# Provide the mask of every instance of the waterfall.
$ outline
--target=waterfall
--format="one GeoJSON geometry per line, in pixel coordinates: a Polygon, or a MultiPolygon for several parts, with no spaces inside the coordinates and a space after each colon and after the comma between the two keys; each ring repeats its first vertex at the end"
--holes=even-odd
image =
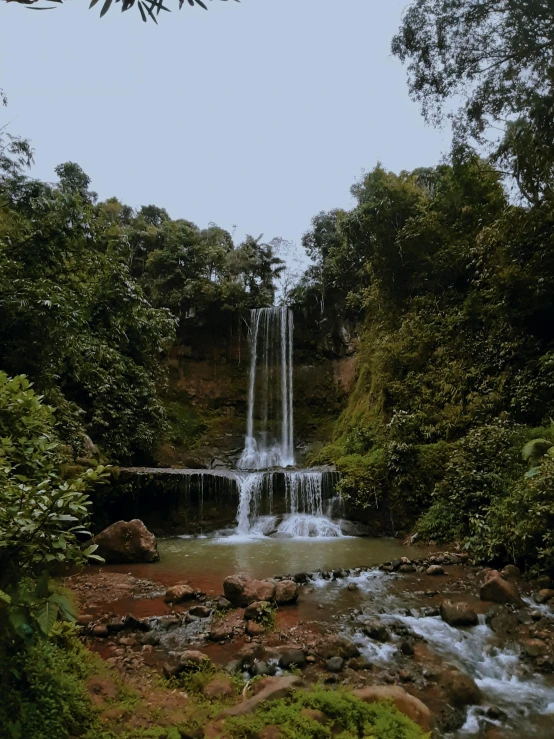
{"type": "MultiPolygon", "coordinates": [[[[252,309],[250,320],[250,359],[247,426],[244,449],[238,463],[237,482],[239,489],[239,501],[236,532],[238,536],[271,534],[283,537],[316,537],[341,536],[340,527],[323,513],[324,495],[323,486],[324,472],[320,470],[288,470],[295,465],[293,422],[293,313],[285,307],[252,309]],[[271,502],[275,491],[284,497],[285,509],[273,514],[271,502]]],[[[325,499],[327,514],[333,509],[332,495],[325,499]]]]}
{"type": "Polygon", "coordinates": [[[292,345],[293,335],[293,313],[285,307],[252,309],[250,326],[251,336],[251,350],[248,401],[247,429],[244,449],[237,466],[245,470],[260,470],[269,468],[294,466],[292,345]]]}

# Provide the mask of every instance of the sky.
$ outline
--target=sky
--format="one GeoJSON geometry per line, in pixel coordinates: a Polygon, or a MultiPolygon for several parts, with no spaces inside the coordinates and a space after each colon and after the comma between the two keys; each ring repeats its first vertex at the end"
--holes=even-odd
{"type": "Polygon", "coordinates": [[[161,14],[158,26],[143,23],[136,8],[121,15],[118,3],[100,20],[99,7],[88,10],[88,0],[71,0],[52,10],[35,13],[14,2],[0,4],[0,25],[3,31],[0,52],[0,84],[9,98],[8,108],[0,109],[0,125],[9,123],[9,132],[29,138],[36,151],[33,176],[55,182],[54,167],[61,162],[76,161],[92,179],[92,187],[102,200],[114,195],[130,206],[153,204],[166,208],[172,218],[186,218],[205,228],[212,221],[242,237],[247,233],[286,239],[298,244],[316,212],[338,207],[351,208],[350,185],[378,162],[394,171],[434,165],[449,147],[449,134],[426,126],[415,103],[409,99],[404,67],[390,55],[390,41],[399,24],[407,0],[249,0],[209,3],[209,11],[186,5],[177,13],[177,0],[164,0],[175,12],[161,14]]]}

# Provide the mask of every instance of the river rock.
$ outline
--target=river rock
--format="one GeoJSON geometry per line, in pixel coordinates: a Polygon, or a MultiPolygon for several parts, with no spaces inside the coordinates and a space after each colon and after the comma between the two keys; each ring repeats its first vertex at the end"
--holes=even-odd
{"type": "Polygon", "coordinates": [[[320,657],[326,660],[336,656],[340,656],[344,659],[350,659],[359,657],[360,655],[359,649],[349,640],[343,637],[337,636],[330,636],[320,645],[317,651],[320,657]]]}
{"type": "Polygon", "coordinates": [[[250,636],[254,637],[263,636],[265,633],[265,629],[263,625],[253,620],[248,620],[246,627],[246,633],[250,636]]]}
{"type": "Polygon", "coordinates": [[[343,668],[344,664],[344,660],[340,657],[332,657],[326,661],[326,668],[329,672],[336,673],[340,672],[343,668]]]}
{"type": "Polygon", "coordinates": [[[377,621],[375,622],[370,621],[363,624],[362,630],[367,636],[376,641],[382,642],[382,643],[390,641],[391,636],[389,631],[385,625],[377,621]]]}
{"type": "Polygon", "coordinates": [[[261,619],[266,612],[271,608],[271,604],[267,601],[260,601],[252,603],[245,609],[244,616],[245,620],[252,620],[256,621],[261,619]]]}
{"type": "Polygon", "coordinates": [[[284,651],[279,660],[279,666],[283,669],[287,669],[293,666],[301,668],[306,667],[306,656],[304,651],[299,649],[291,649],[291,650],[284,651]]]}
{"type": "Polygon", "coordinates": [[[536,603],[543,604],[548,602],[552,599],[554,599],[554,589],[543,589],[533,596],[536,603]]]}
{"type": "Polygon", "coordinates": [[[430,732],[433,727],[433,719],[430,709],[421,701],[408,693],[399,686],[372,686],[353,691],[354,696],[366,703],[372,703],[382,701],[392,701],[398,710],[417,724],[426,732],[430,732]]]}
{"type": "Polygon", "coordinates": [[[273,665],[269,665],[266,661],[257,661],[251,668],[251,672],[253,676],[258,677],[272,676],[275,673],[276,669],[273,665]]]}
{"type": "Polygon", "coordinates": [[[277,583],[274,597],[277,604],[282,605],[293,603],[297,601],[298,597],[298,584],[292,580],[284,580],[277,583]]]}
{"type": "Polygon", "coordinates": [[[167,589],[163,600],[168,603],[180,603],[192,600],[196,597],[196,592],[190,585],[182,583],[171,587],[167,589]]]}
{"type": "Polygon", "coordinates": [[[546,646],[545,642],[540,639],[536,639],[530,638],[522,641],[522,645],[525,652],[529,657],[535,658],[543,655],[546,650],[546,646]]]}
{"type": "Polygon", "coordinates": [[[299,687],[302,683],[301,679],[295,676],[282,676],[280,677],[266,678],[264,681],[264,686],[262,690],[251,698],[227,709],[223,712],[222,716],[240,716],[253,713],[258,707],[262,703],[273,700],[277,700],[286,697],[295,687],[299,687]]]}
{"type": "Polygon", "coordinates": [[[157,646],[160,642],[160,636],[158,632],[152,630],[152,631],[145,633],[142,637],[140,641],[143,646],[157,646]]]}
{"type": "Polygon", "coordinates": [[[466,626],[474,626],[478,624],[478,617],[476,612],[471,608],[469,604],[464,602],[454,603],[448,600],[441,602],[440,611],[441,619],[451,626],[457,627],[466,626]]]}
{"type": "Polygon", "coordinates": [[[179,665],[183,670],[188,670],[200,667],[205,665],[207,666],[211,661],[207,655],[197,650],[187,650],[182,652],[179,659],[179,665]]]}
{"type": "Polygon", "coordinates": [[[154,536],[139,519],[134,519],[128,522],[119,521],[109,526],[92,539],[98,547],[96,554],[104,559],[107,564],[119,564],[149,562],[159,561],[159,555],[156,540],[154,536]]]}
{"type": "Polygon", "coordinates": [[[275,597],[276,583],[271,580],[259,580],[251,579],[241,575],[236,575],[227,577],[224,582],[224,594],[226,598],[233,605],[237,607],[245,607],[254,602],[271,600],[275,597]]]}
{"type": "Polygon", "coordinates": [[[440,565],[431,565],[427,568],[426,573],[428,575],[435,576],[440,575],[444,575],[445,573],[444,568],[440,565]]]}
{"type": "Polygon", "coordinates": [[[508,564],[502,569],[501,574],[504,579],[510,582],[516,582],[521,580],[522,574],[520,569],[516,566],[512,564],[508,564]]]}
{"type": "Polygon", "coordinates": [[[211,615],[211,609],[206,606],[202,605],[196,605],[189,609],[189,614],[197,617],[202,619],[207,618],[211,615]]]}
{"type": "Polygon", "coordinates": [[[109,635],[108,627],[104,624],[100,624],[93,627],[91,632],[93,637],[100,638],[107,638],[109,635]]]}
{"type": "Polygon", "coordinates": [[[439,681],[439,684],[446,694],[450,703],[457,708],[462,708],[469,705],[478,705],[482,700],[482,692],[471,677],[455,669],[449,669],[442,674],[439,681]]]}
{"type": "Polygon", "coordinates": [[[230,624],[223,622],[213,624],[209,632],[209,638],[213,641],[218,642],[222,642],[233,637],[234,633],[233,628],[230,624]]]}
{"type": "Polygon", "coordinates": [[[218,610],[228,610],[232,608],[232,603],[226,598],[222,596],[220,596],[216,601],[216,606],[218,610]]]}
{"type": "Polygon", "coordinates": [[[480,597],[482,601],[486,601],[498,603],[510,603],[521,607],[523,604],[518,588],[514,583],[509,582],[498,576],[494,576],[486,581],[480,588],[480,597]]]}

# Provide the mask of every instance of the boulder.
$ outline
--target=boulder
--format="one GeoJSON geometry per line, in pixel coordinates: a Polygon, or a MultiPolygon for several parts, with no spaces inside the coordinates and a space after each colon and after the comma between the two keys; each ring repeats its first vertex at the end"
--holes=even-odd
{"type": "Polygon", "coordinates": [[[224,582],[224,593],[225,597],[230,603],[236,607],[245,607],[252,603],[259,601],[265,601],[274,599],[276,588],[276,583],[271,580],[259,580],[251,579],[241,575],[236,575],[227,577],[224,582]]]}
{"type": "Polygon", "coordinates": [[[456,708],[461,708],[471,705],[478,705],[482,700],[482,692],[471,677],[455,669],[449,669],[442,674],[438,683],[444,691],[450,703],[456,708]]]}
{"type": "Polygon", "coordinates": [[[136,518],[128,522],[119,521],[109,526],[92,539],[98,547],[96,554],[104,559],[107,564],[122,564],[131,563],[154,562],[160,560],[155,537],[146,527],[143,522],[136,518]]]}
{"type": "Polygon", "coordinates": [[[444,569],[441,565],[431,565],[427,568],[426,573],[428,575],[435,576],[439,575],[443,575],[445,574],[444,569]]]}
{"type": "Polygon", "coordinates": [[[280,677],[266,678],[263,689],[253,697],[227,709],[223,712],[222,716],[240,716],[250,714],[254,712],[260,704],[267,701],[276,700],[286,697],[296,687],[302,684],[301,679],[295,676],[282,676],[280,677]]]}
{"type": "Polygon", "coordinates": [[[304,651],[299,649],[291,649],[284,652],[279,659],[279,666],[283,669],[287,669],[293,666],[301,668],[305,667],[306,663],[306,656],[304,651]]]}
{"type": "Polygon", "coordinates": [[[471,608],[469,604],[464,602],[454,603],[448,600],[441,602],[440,611],[441,619],[451,626],[455,627],[466,626],[474,626],[478,624],[478,617],[476,612],[471,608]]]}
{"type": "Polygon", "coordinates": [[[192,600],[196,597],[196,592],[189,584],[178,584],[167,589],[163,600],[168,603],[180,603],[192,600]]]}
{"type": "Polygon", "coordinates": [[[296,602],[298,598],[298,584],[292,580],[284,580],[277,583],[274,598],[277,605],[283,605],[296,602]]]}
{"type": "Polygon", "coordinates": [[[433,726],[433,719],[430,709],[421,701],[408,693],[402,688],[398,686],[372,686],[353,691],[354,696],[366,703],[372,703],[380,701],[392,701],[398,710],[420,726],[424,731],[428,732],[432,730],[433,726]]]}
{"type": "Polygon", "coordinates": [[[523,604],[518,588],[514,583],[509,582],[498,576],[494,576],[485,582],[480,589],[480,597],[482,601],[487,601],[497,603],[510,603],[521,607],[523,604]]]}
{"type": "Polygon", "coordinates": [[[385,625],[377,621],[372,623],[371,621],[365,623],[362,628],[362,630],[367,636],[376,641],[382,642],[386,642],[390,641],[391,637],[389,630],[387,629],[385,625]]]}

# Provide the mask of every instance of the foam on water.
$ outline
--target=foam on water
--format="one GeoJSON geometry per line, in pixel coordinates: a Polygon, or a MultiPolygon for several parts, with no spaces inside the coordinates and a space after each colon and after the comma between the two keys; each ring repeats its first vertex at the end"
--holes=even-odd
{"type": "MultiPolygon", "coordinates": [[[[493,644],[494,632],[481,620],[480,625],[467,629],[455,629],[437,617],[425,617],[417,618],[412,616],[388,615],[381,617],[385,623],[399,621],[424,638],[433,649],[450,663],[471,676],[487,698],[493,703],[500,706],[507,714],[512,716],[523,713],[535,712],[540,713],[554,712],[554,688],[547,685],[539,674],[525,674],[518,650],[514,647],[500,649],[493,644]]],[[[469,715],[466,724],[466,733],[474,733],[473,727],[476,722],[469,715]]]]}

